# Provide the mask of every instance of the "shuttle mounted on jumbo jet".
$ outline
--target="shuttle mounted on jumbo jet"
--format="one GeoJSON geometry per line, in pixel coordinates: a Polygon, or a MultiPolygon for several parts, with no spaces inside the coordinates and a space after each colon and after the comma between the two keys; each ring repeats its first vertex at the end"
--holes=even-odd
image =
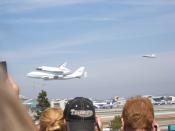
{"type": "Polygon", "coordinates": [[[64,64],[58,67],[50,67],[44,66],[38,67],[36,70],[38,71],[33,71],[27,74],[27,77],[42,79],[47,80],[65,80],[69,79],[80,78],[84,76],[85,77],[87,76],[87,72],[85,71],[85,67],[81,67],[77,69],[77,70],[72,73],[71,70],[65,67],[66,66],[65,62],[64,64]]]}

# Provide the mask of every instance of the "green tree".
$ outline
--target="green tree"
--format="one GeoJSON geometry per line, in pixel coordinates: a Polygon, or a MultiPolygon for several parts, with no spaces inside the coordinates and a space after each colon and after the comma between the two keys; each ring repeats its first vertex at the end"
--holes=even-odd
{"type": "Polygon", "coordinates": [[[116,131],[120,129],[121,127],[121,117],[119,116],[115,116],[113,120],[111,122],[111,127],[112,131],[116,131]]]}
{"type": "Polygon", "coordinates": [[[41,114],[46,108],[50,107],[50,105],[49,101],[47,97],[47,92],[43,90],[38,94],[37,100],[38,104],[36,105],[38,110],[36,112],[35,119],[38,120],[39,119],[41,114]]]}

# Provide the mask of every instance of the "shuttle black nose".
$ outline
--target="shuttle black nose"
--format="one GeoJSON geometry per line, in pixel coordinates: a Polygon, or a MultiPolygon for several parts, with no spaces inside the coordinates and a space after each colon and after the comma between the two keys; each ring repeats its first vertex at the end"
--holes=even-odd
{"type": "Polygon", "coordinates": [[[36,68],[36,70],[43,70],[41,69],[43,68],[40,67],[36,68]]]}

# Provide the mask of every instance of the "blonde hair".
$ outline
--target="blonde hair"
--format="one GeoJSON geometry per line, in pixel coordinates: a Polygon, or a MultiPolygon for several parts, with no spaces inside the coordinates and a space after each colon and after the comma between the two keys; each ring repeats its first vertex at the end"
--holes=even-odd
{"type": "Polygon", "coordinates": [[[46,109],[46,110],[42,112],[40,119],[40,131],[64,131],[64,123],[63,114],[63,110],[59,108],[50,108],[46,109]]]}
{"type": "Polygon", "coordinates": [[[0,131],[36,131],[36,129],[33,124],[32,121],[27,112],[16,96],[16,95],[11,88],[8,87],[11,85],[7,85],[4,83],[6,82],[0,81],[0,131]]]}

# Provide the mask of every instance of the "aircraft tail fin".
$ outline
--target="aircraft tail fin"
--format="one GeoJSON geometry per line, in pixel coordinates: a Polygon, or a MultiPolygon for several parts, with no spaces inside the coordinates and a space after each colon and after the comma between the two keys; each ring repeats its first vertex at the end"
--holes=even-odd
{"type": "Polygon", "coordinates": [[[61,68],[66,67],[67,63],[68,62],[64,62],[63,64],[59,66],[61,68]]]}
{"type": "Polygon", "coordinates": [[[85,67],[81,67],[77,69],[72,75],[73,76],[79,78],[80,78],[84,75],[85,71],[85,67]]]}
{"type": "Polygon", "coordinates": [[[88,77],[88,74],[86,70],[83,75],[85,78],[88,77]]]}

